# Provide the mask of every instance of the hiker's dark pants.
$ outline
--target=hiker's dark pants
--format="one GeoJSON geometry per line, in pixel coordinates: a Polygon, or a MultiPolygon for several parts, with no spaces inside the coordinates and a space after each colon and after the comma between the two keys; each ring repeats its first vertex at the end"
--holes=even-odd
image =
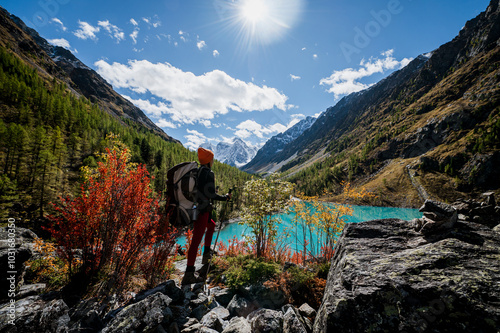
{"type": "Polygon", "coordinates": [[[205,234],[205,247],[211,247],[212,238],[215,228],[215,222],[210,219],[210,212],[206,212],[199,215],[197,220],[194,223],[193,235],[192,238],[187,255],[187,266],[194,266],[198,250],[199,244],[200,244],[204,234],[205,234]]]}

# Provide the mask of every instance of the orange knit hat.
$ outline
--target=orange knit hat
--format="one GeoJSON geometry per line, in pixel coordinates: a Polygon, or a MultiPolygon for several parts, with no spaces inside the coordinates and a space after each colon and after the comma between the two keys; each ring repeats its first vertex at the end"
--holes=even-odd
{"type": "Polygon", "coordinates": [[[198,158],[201,165],[204,165],[209,163],[213,160],[214,154],[213,152],[207,149],[201,147],[199,148],[198,149],[198,158]]]}

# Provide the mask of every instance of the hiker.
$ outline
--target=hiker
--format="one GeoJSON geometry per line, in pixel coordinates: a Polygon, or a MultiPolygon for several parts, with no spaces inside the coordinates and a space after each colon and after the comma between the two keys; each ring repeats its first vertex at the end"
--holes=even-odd
{"type": "Polygon", "coordinates": [[[187,267],[181,283],[183,285],[195,283],[204,281],[208,272],[208,264],[212,255],[211,246],[212,238],[216,225],[215,220],[211,219],[212,205],[212,200],[225,201],[230,200],[232,194],[227,194],[223,196],[216,194],[215,177],[211,168],[213,165],[214,152],[200,147],[198,150],[198,158],[200,165],[198,173],[198,193],[197,197],[198,207],[198,216],[194,223],[192,239],[187,254],[187,267]],[[203,267],[197,272],[195,272],[195,262],[198,248],[205,233],[205,243],[202,261],[203,267]]]}

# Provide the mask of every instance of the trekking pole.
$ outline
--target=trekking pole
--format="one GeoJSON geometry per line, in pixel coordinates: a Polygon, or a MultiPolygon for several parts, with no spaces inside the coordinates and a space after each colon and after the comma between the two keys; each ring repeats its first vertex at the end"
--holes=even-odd
{"type": "MultiPolygon", "coordinates": [[[[208,262],[207,272],[206,274],[207,278],[209,273],[212,259],[212,254],[216,252],[215,251],[220,232],[222,228],[222,224],[224,220],[227,211],[227,207],[229,200],[227,200],[223,208],[221,216],[219,220],[219,226],[216,238],[214,245],[213,250],[211,250],[211,256],[209,261],[208,262]]],[[[232,188],[230,188],[228,192],[228,194],[231,194],[232,190],[232,188]]],[[[206,279],[205,280],[204,291],[206,288],[206,283],[207,279],[206,279]]]]}

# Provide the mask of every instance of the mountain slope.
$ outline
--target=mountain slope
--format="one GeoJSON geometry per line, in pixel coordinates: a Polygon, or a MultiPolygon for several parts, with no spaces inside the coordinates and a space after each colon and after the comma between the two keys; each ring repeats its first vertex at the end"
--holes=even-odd
{"type": "MultiPolygon", "coordinates": [[[[396,204],[397,200],[386,187],[415,192],[408,180],[396,179],[394,175],[407,173],[397,168],[391,171],[393,176],[384,173],[385,168],[393,168],[392,163],[398,160],[404,170],[418,169],[421,174],[421,183],[429,187],[430,195],[444,200],[451,199],[442,193],[445,187],[450,197],[457,196],[459,191],[480,191],[487,188],[497,189],[500,185],[497,168],[488,168],[499,161],[499,106],[500,28],[499,0],[491,1],[486,11],[467,23],[456,38],[432,52],[430,56],[419,56],[407,66],[368,89],[345,97],[336,105],[330,108],[304,133],[266,161],[268,165],[281,163],[301,189],[311,194],[321,193],[323,189],[338,190],[338,183],[343,179],[381,189],[385,197],[379,204],[396,204]]],[[[407,205],[418,205],[421,198],[415,197],[407,205]]]]}
{"type": "Polygon", "coordinates": [[[260,172],[268,172],[277,167],[273,164],[270,164],[277,154],[281,152],[285,146],[294,140],[311,127],[316,120],[316,118],[309,116],[296,124],[284,132],[270,138],[261,149],[260,148],[255,156],[249,163],[242,167],[242,170],[255,173],[260,172]]]}
{"type": "Polygon", "coordinates": [[[127,118],[135,121],[169,141],[179,142],[166,134],[162,129],[157,126],[138,108],[113,90],[112,86],[105,81],[100,75],[77,59],[70,51],[58,46],[51,45],[33,29],[28,27],[18,17],[11,15],[0,6],[0,45],[6,46],[8,44],[23,60],[36,65],[41,72],[65,81],[76,94],[84,96],[94,103],[98,104],[101,109],[113,115],[118,119],[127,118]],[[34,54],[39,58],[35,60],[29,54],[34,54]]]}

